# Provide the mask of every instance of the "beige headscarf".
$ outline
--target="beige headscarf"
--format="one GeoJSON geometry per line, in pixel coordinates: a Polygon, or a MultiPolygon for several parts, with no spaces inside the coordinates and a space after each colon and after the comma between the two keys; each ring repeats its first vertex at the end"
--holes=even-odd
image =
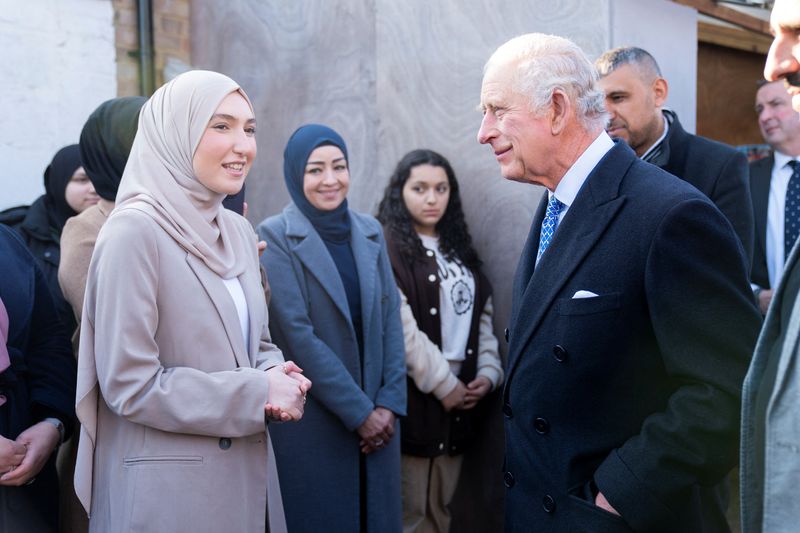
{"type": "Polygon", "coordinates": [[[242,252],[253,246],[252,237],[244,234],[234,222],[235,215],[222,208],[223,195],[210,190],[195,178],[193,168],[194,153],[211,117],[222,100],[231,92],[238,91],[253,109],[247,95],[233,80],[220,73],[198,70],[182,74],[157,90],[141,110],[137,133],[120,184],[115,212],[130,208],[142,210],[149,215],[188,252],[202,260],[210,269],[225,279],[236,277],[244,271],[249,255],[242,252]]]}

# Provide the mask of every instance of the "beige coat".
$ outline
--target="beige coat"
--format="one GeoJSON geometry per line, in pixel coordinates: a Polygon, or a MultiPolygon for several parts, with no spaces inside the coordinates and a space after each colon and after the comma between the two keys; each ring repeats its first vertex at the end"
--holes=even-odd
{"type": "Polygon", "coordinates": [[[286,530],[271,444],[265,429],[264,406],[269,388],[263,371],[283,361],[282,353],[269,341],[267,311],[260,285],[255,235],[246,220],[238,217],[239,230],[252,234],[252,260],[240,278],[249,311],[250,336],[246,347],[235,307],[221,279],[193,255],[188,254],[144,212],[127,208],[112,215],[101,231],[90,267],[81,329],[77,410],[82,426],[75,480],[76,493],[91,513],[91,531],[151,531],[188,532],[214,531],[263,532],[266,506],[272,533],[286,530]]]}

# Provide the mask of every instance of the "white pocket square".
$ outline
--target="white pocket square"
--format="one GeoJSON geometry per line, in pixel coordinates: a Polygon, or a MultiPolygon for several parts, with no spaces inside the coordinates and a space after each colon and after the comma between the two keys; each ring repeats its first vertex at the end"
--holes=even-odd
{"type": "Polygon", "coordinates": [[[597,294],[590,291],[583,290],[579,290],[573,295],[572,299],[591,298],[599,296],[597,294]]]}

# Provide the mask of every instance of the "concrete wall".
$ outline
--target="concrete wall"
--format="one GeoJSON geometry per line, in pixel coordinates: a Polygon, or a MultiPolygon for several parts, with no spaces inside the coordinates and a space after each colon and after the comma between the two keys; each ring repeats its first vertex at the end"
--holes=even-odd
{"type": "Polygon", "coordinates": [[[103,101],[116,96],[116,77],[112,4],[109,0],[0,0],[0,70],[3,74],[3,96],[0,100],[0,115],[4,126],[0,131],[0,184],[3,192],[0,196],[0,209],[33,201],[43,190],[43,172],[56,151],[62,146],[78,142],[79,133],[88,115],[103,101]]]}

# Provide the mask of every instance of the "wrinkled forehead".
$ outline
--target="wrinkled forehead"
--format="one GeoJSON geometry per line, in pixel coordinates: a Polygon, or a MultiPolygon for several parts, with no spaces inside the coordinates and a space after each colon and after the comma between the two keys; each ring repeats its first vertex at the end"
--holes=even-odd
{"type": "Polygon", "coordinates": [[[776,31],[780,28],[796,28],[800,27],[800,0],[776,0],[771,15],[770,21],[773,31],[776,31]]]}

